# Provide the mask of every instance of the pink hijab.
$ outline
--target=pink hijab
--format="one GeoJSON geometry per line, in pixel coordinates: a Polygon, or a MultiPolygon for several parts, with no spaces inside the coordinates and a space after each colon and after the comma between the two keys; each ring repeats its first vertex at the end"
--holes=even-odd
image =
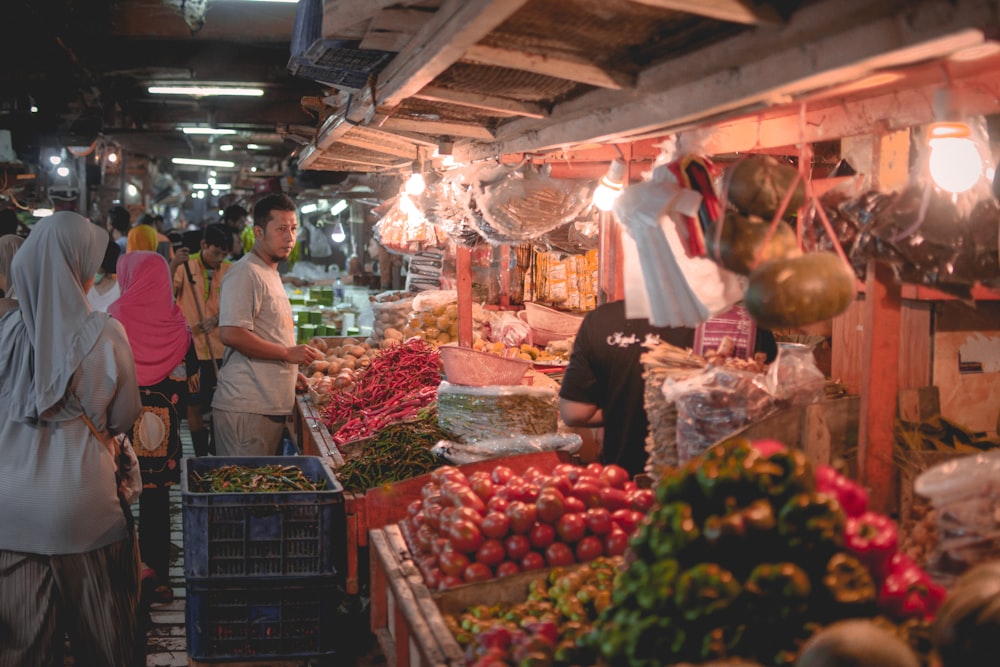
{"type": "Polygon", "coordinates": [[[117,262],[117,275],[122,295],[108,309],[109,314],[124,326],[135,358],[138,384],[142,386],[153,386],[163,380],[184,358],[192,341],[192,334],[180,309],[173,301],[172,285],[166,260],[158,253],[146,251],[134,251],[122,255],[117,262]]]}

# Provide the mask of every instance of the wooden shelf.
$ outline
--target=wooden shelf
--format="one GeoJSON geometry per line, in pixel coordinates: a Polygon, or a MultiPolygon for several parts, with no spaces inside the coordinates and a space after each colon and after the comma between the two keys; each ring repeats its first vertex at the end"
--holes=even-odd
{"type": "MultiPolygon", "coordinates": [[[[950,301],[959,300],[958,297],[933,288],[913,285],[903,285],[901,291],[901,298],[906,299],[926,301],[950,301]]],[[[991,288],[981,285],[975,285],[971,291],[973,300],[978,301],[987,301],[1000,300],[1000,288],[991,288]]]]}

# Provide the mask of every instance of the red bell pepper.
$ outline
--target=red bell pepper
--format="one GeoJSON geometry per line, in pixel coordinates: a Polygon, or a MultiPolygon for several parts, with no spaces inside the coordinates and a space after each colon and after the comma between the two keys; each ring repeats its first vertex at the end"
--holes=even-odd
{"type": "Polygon", "coordinates": [[[847,517],[859,517],[867,510],[868,498],[867,491],[858,483],[842,475],[829,465],[816,466],[815,473],[816,490],[821,493],[831,495],[837,500],[847,517]]]}
{"type": "Polygon", "coordinates": [[[889,560],[889,570],[879,592],[878,607],[898,620],[915,619],[932,619],[945,598],[947,592],[944,587],[936,583],[911,559],[903,553],[897,553],[889,560]]]}
{"type": "Polygon", "coordinates": [[[896,552],[898,545],[898,532],[895,524],[890,517],[875,512],[867,511],[859,516],[847,519],[845,527],[845,546],[863,563],[867,566],[875,580],[881,582],[886,578],[889,570],[889,561],[896,552]]]}

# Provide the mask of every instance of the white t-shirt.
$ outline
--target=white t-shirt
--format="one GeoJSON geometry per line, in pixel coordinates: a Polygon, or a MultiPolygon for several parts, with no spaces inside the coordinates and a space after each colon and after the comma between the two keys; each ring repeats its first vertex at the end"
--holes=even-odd
{"type": "MultiPolygon", "coordinates": [[[[278,272],[264,262],[252,251],[234,263],[223,279],[221,287],[219,326],[239,327],[250,331],[266,341],[289,347],[296,344],[293,317],[290,304],[278,272]]],[[[278,416],[289,415],[294,407],[298,365],[272,360],[252,359],[230,347],[226,347],[212,406],[226,411],[278,416]]]]}
{"type": "Polygon", "coordinates": [[[110,305],[120,297],[120,287],[116,279],[105,278],[105,280],[109,280],[113,282],[112,287],[103,293],[98,291],[96,285],[91,287],[86,296],[92,311],[99,312],[107,312],[110,305]]]}

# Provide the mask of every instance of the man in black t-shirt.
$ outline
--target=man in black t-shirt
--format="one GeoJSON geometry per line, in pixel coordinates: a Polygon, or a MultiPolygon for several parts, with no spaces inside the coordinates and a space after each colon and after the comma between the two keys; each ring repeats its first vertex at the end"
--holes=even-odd
{"type": "Polygon", "coordinates": [[[560,390],[560,411],[563,421],[570,426],[604,427],[601,461],[606,464],[616,463],[634,475],[643,472],[646,461],[645,442],[648,431],[648,422],[644,407],[644,386],[640,356],[645,350],[643,344],[647,339],[664,341],[679,347],[690,348],[694,341],[694,328],[653,327],[644,319],[625,320],[625,302],[617,301],[600,306],[585,317],[578,332],[560,390]]]}

